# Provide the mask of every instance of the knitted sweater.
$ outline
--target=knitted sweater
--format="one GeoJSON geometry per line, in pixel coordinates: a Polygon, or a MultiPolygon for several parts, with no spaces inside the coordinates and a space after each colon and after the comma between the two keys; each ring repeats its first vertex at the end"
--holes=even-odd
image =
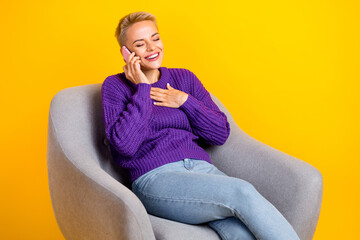
{"type": "Polygon", "coordinates": [[[158,81],[152,84],[144,83],[135,84],[127,79],[124,72],[109,76],[104,80],[101,90],[104,123],[106,135],[110,145],[111,154],[116,164],[129,173],[129,181],[132,182],[149,171],[165,164],[181,160],[185,158],[192,158],[204,160],[212,163],[209,154],[199,145],[199,141],[212,145],[221,145],[225,143],[230,133],[230,126],[226,116],[212,100],[209,93],[193,72],[183,68],[172,68],[160,67],[160,77],[158,81]],[[154,105],[155,100],[151,99],[150,92],[152,87],[166,89],[167,82],[174,88],[189,94],[187,100],[178,108],[174,108],[154,105]]]}

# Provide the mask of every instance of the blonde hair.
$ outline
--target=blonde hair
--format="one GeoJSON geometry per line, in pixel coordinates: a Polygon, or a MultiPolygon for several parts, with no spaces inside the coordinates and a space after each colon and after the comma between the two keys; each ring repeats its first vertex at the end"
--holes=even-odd
{"type": "Polygon", "coordinates": [[[155,16],[147,12],[145,12],[139,11],[141,12],[136,12],[128,14],[121,18],[119,22],[115,32],[115,36],[120,46],[120,47],[125,46],[126,40],[126,33],[127,29],[131,27],[134,23],[147,20],[151,20],[155,25],[158,30],[158,28],[156,18],[155,16]]]}

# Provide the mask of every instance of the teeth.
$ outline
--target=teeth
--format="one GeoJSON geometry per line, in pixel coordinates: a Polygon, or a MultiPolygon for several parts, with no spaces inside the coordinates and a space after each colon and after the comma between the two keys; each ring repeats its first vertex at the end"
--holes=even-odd
{"type": "Polygon", "coordinates": [[[147,59],[151,59],[157,57],[158,55],[158,53],[155,54],[149,57],[147,57],[147,59]]]}

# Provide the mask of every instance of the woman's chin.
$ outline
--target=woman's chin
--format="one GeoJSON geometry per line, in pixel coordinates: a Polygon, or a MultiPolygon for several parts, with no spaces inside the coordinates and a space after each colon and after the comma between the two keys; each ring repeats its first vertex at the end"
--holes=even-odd
{"type": "Polygon", "coordinates": [[[144,70],[155,70],[161,67],[161,62],[159,61],[160,62],[155,62],[151,64],[141,65],[141,69],[144,70]]]}

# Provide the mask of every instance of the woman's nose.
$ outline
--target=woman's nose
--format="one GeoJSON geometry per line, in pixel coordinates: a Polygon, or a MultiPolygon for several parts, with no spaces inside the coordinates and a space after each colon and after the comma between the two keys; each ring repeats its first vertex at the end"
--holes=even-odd
{"type": "Polygon", "coordinates": [[[148,45],[148,50],[151,51],[155,48],[155,45],[151,44],[148,45]]]}

